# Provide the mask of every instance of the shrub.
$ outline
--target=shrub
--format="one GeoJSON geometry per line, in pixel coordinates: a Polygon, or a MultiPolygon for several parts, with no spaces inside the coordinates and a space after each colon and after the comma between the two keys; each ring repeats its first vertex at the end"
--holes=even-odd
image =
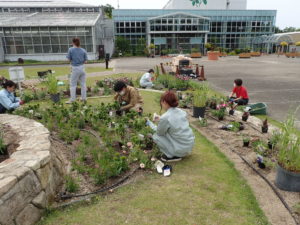
{"type": "Polygon", "coordinates": [[[65,177],[66,183],[66,189],[67,191],[73,193],[71,192],[75,192],[79,190],[79,186],[77,182],[72,176],[68,175],[65,177]]]}

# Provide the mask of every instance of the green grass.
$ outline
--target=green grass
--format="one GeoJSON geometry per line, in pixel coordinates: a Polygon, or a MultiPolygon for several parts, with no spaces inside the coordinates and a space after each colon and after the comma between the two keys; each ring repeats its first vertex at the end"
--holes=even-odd
{"type": "MultiPolygon", "coordinates": [[[[37,73],[39,71],[45,71],[49,69],[54,70],[55,72],[55,76],[61,76],[68,75],[70,72],[70,66],[63,66],[51,67],[51,65],[48,66],[50,67],[33,67],[35,68],[29,67],[24,67],[24,70],[25,76],[27,80],[30,79],[38,78],[37,73]]],[[[107,71],[111,71],[113,69],[110,69],[106,70],[105,68],[101,67],[88,67],[87,65],[86,69],[86,73],[91,73],[107,71]]],[[[9,78],[9,74],[8,69],[0,69],[0,76],[5,76],[3,77],[9,78]]]]}
{"type": "Polygon", "coordinates": [[[155,224],[177,225],[190,224],[213,225],[211,224],[226,225],[238,224],[243,225],[268,224],[267,220],[262,211],[259,207],[249,187],[245,181],[235,169],[233,164],[211,143],[197,132],[196,135],[196,144],[192,155],[181,162],[173,164],[173,173],[171,177],[167,178],[157,174],[148,174],[143,178],[135,182],[117,190],[112,195],[100,196],[93,204],[74,206],[61,211],[55,211],[49,214],[39,225],[52,225],[56,224],[65,225],[93,225],[128,224],[132,225],[155,224]]]}
{"type": "MultiPolygon", "coordinates": [[[[34,65],[56,65],[69,64],[69,62],[65,60],[63,61],[44,61],[28,60],[24,60],[24,64],[21,65],[21,66],[34,65]]],[[[17,61],[9,61],[11,62],[6,62],[0,63],[0,66],[20,66],[17,61]]],[[[89,59],[88,64],[100,63],[102,63],[105,61],[103,60],[90,60],[89,59]]]]}
{"type": "MultiPolygon", "coordinates": [[[[112,194],[105,196],[100,196],[91,204],[80,204],[63,210],[51,212],[39,225],[52,225],[56,224],[65,225],[93,225],[128,224],[133,225],[154,224],[181,224],[207,224],[230,225],[234,224],[245,225],[263,225],[268,224],[267,220],[259,206],[251,190],[239,173],[235,169],[233,164],[210,142],[197,132],[195,130],[196,142],[192,155],[188,157],[181,162],[173,164],[173,173],[171,177],[166,178],[155,173],[148,173],[133,183],[118,189],[112,194]]],[[[158,103],[159,93],[153,93],[145,91],[141,91],[145,103],[144,108],[146,113],[160,112],[160,107],[158,103]]],[[[112,101],[112,97],[105,98],[89,99],[88,104],[98,104],[112,101]]],[[[50,102],[42,102],[46,106],[50,102]]]]}

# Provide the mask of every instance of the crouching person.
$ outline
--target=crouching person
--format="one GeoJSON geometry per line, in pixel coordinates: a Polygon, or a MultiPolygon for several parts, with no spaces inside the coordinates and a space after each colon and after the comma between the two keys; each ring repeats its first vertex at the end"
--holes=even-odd
{"type": "Polygon", "coordinates": [[[170,91],[168,91],[162,95],[160,102],[161,106],[166,112],[158,119],[159,121],[157,126],[148,119],[147,123],[155,132],[153,139],[163,154],[161,160],[166,162],[179,161],[184,157],[191,153],[192,149],[193,149],[195,137],[192,130],[189,125],[189,122],[187,118],[187,113],[177,107],[178,105],[178,100],[176,94],[170,91]]]}
{"type": "Polygon", "coordinates": [[[121,111],[125,111],[126,112],[130,110],[134,110],[140,113],[142,113],[143,109],[142,110],[143,101],[141,96],[139,92],[136,88],[127,85],[122,81],[118,81],[114,86],[114,90],[116,93],[115,97],[113,98],[118,102],[119,102],[121,106],[121,111]]]}
{"type": "Polygon", "coordinates": [[[154,71],[155,70],[151,69],[141,77],[140,82],[140,86],[143,88],[152,88],[154,85],[152,81],[154,76],[154,71]]]}
{"type": "Polygon", "coordinates": [[[0,114],[6,113],[8,111],[12,111],[19,107],[19,106],[24,104],[24,102],[20,100],[21,99],[15,97],[14,92],[16,88],[16,84],[13,81],[9,80],[3,84],[3,88],[5,88],[0,91],[0,114]]]}

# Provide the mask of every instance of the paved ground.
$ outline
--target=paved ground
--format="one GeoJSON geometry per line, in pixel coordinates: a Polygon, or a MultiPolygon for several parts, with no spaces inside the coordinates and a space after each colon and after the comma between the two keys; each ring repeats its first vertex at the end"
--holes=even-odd
{"type": "MultiPolygon", "coordinates": [[[[233,79],[240,78],[244,80],[245,86],[247,86],[252,103],[257,102],[265,102],[268,106],[270,116],[280,121],[284,120],[289,111],[300,105],[300,58],[294,59],[289,59],[283,56],[262,56],[262,57],[247,59],[238,59],[238,57],[230,57],[222,58],[218,61],[208,61],[206,57],[199,59],[193,61],[205,66],[205,74],[209,81],[217,90],[227,94],[230,92],[233,86],[233,79]]],[[[120,71],[124,70],[131,71],[138,71],[142,72],[147,70],[162,62],[172,61],[170,59],[154,58],[123,58],[115,61],[115,71],[120,71]]],[[[300,109],[297,115],[297,124],[300,128],[300,109]]]]}

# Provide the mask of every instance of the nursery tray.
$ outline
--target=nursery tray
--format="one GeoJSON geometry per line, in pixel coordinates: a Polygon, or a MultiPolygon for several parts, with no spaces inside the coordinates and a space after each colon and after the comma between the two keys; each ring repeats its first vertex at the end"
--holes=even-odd
{"type": "Polygon", "coordinates": [[[264,103],[257,103],[255,104],[249,105],[250,109],[251,107],[250,114],[253,115],[267,115],[267,105],[264,103]]]}

